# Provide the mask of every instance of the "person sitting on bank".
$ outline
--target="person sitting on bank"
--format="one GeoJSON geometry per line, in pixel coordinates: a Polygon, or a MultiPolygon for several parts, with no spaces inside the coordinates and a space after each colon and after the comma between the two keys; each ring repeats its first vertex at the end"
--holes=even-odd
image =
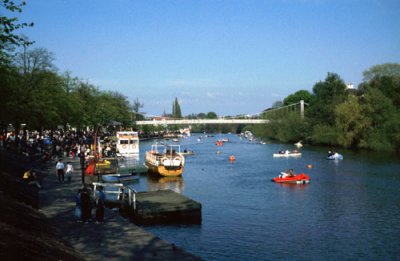
{"type": "Polygon", "coordinates": [[[27,184],[34,186],[35,186],[39,189],[41,189],[41,187],[40,183],[38,179],[37,173],[35,171],[31,171],[31,175],[29,181],[29,183],[27,184]]]}
{"type": "Polygon", "coordinates": [[[25,171],[23,175],[23,181],[28,182],[30,181],[31,177],[31,169],[30,169],[26,171],[25,171]]]}

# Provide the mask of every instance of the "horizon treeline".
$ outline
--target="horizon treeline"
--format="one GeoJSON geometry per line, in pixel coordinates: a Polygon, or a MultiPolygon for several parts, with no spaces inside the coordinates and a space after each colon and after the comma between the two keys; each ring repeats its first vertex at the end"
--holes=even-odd
{"type": "Polygon", "coordinates": [[[310,144],[336,146],[354,149],[366,149],[378,151],[400,151],[400,64],[394,63],[385,63],[387,64],[376,65],[365,71],[363,81],[357,88],[352,89],[347,87],[344,81],[336,73],[328,73],[324,81],[320,81],[313,86],[312,91],[300,90],[288,96],[282,101],[276,103],[278,108],[304,100],[306,104],[304,118],[300,117],[300,112],[287,109],[266,111],[263,116],[271,121],[268,125],[254,126],[253,130],[258,136],[283,142],[296,142],[300,140],[310,144]]]}

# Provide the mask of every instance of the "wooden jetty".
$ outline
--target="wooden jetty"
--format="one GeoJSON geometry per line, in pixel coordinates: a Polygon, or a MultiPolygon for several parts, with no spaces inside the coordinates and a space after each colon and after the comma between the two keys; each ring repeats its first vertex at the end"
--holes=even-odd
{"type": "Polygon", "coordinates": [[[132,185],[116,184],[93,182],[93,197],[95,197],[96,189],[99,185],[103,186],[107,201],[106,203],[108,206],[121,207],[123,212],[129,215],[135,224],[143,225],[166,224],[201,224],[202,219],[201,216],[201,204],[185,196],[170,190],[162,190],[147,192],[137,192],[132,185]]]}
{"type": "Polygon", "coordinates": [[[143,225],[164,224],[201,224],[201,204],[189,198],[171,190],[163,190],[148,192],[137,192],[132,190],[132,188],[127,188],[130,190],[129,195],[129,200],[131,208],[131,216],[134,222],[134,223],[143,225]]]}

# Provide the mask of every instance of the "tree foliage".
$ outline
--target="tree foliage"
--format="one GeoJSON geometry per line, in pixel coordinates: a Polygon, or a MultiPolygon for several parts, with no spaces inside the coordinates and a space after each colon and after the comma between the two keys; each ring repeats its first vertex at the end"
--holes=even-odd
{"type": "Polygon", "coordinates": [[[372,67],[365,71],[363,73],[364,78],[363,78],[365,82],[367,82],[377,77],[388,76],[390,77],[395,76],[400,77],[400,64],[396,63],[384,63],[386,64],[381,64],[372,66],[372,67]]]}
{"type": "Polygon", "coordinates": [[[370,126],[370,119],[363,114],[363,109],[356,96],[351,95],[344,103],[338,105],[335,109],[335,116],[336,128],[340,131],[341,135],[339,135],[337,140],[338,144],[344,147],[357,147],[366,131],[370,126]]]}
{"type": "MultiPolygon", "coordinates": [[[[255,132],[261,136],[285,142],[291,142],[300,139],[310,143],[333,146],[337,146],[385,151],[400,151],[400,80],[398,64],[376,65],[364,73],[365,81],[359,85],[358,90],[352,92],[346,89],[346,85],[337,74],[329,73],[324,81],[319,82],[314,85],[309,100],[310,105],[306,110],[305,119],[299,119],[284,110],[268,114],[268,119],[272,122],[265,126],[254,128],[255,132]]],[[[306,92],[299,91],[283,99],[285,104],[294,103],[303,98],[307,103],[306,92]]]]}
{"type": "Polygon", "coordinates": [[[0,64],[8,63],[10,56],[8,55],[8,51],[12,50],[14,47],[22,45],[22,44],[27,45],[32,43],[22,36],[16,34],[16,31],[25,27],[29,27],[33,26],[33,23],[19,22],[18,17],[7,17],[5,13],[9,13],[11,15],[16,12],[21,13],[23,8],[26,4],[24,1],[20,3],[15,3],[14,1],[6,0],[0,0],[0,6],[3,10],[0,14],[0,64]]]}
{"type": "Polygon", "coordinates": [[[131,126],[131,106],[125,96],[117,92],[101,91],[96,87],[89,83],[72,76],[70,72],[58,74],[53,63],[53,54],[42,48],[36,48],[31,52],[25,49],[25,56],[21,53],[15,56],[12,64],[0,66],[0,86],[4,95],[0,95],[0,103],[2,107],[0,114],[0,126],[3,130],[10,123],[17,126],[22,123],[33,129],[51,128],[69,125],[80,128],[88,126],[93,127],[115,121],[121,122],[125,126],[131,126]]]}
{"type": "Polygon", "coordinates": [[[175,99],[172,106],[172,116],[174,119],[178,119],[182,118],[182,114],[180,106],[177,98],[175,98],[175,99]]]}
{"type": "Polygon", "coordinates": [[[283,102],[284,105],[288,105],[300,102],[302,100],[307,103],[310,103],[311,101],[312,95],[309,91],[305,90],[300,90],[286,97],[283,102]]]}

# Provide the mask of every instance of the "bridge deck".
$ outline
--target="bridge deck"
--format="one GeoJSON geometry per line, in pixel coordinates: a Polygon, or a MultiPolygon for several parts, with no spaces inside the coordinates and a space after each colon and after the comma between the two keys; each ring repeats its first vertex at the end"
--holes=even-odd
{"type": "Polygon", "coordinates": [[[137,121],[136,124],[139,125],[179,125],[200,124],[264,124],[269,122],[268,120],[262,119],[183,119],[175,120],[177,119],[173,120],[159,120],[137,121]]]}

